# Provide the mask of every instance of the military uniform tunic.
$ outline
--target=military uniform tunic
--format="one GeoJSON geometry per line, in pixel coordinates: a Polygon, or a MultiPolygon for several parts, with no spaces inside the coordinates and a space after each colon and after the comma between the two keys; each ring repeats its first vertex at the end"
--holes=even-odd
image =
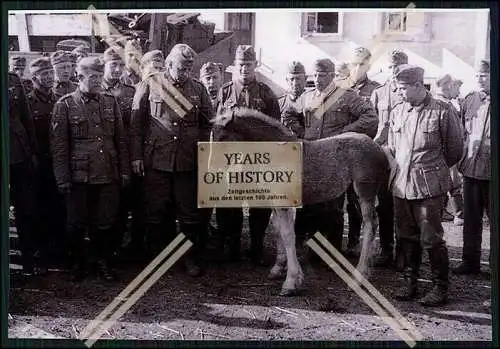
{"type": "Polygon", "coordinates": [[[357,82],[352,88],[355,92],[357,92],[360,97],[367,101],[370,101],[373,91],[380,87],[381,85],[377,82],[374,81],[367,78],[366,78],[361,81],[357,82]]]}
{"type": "Polygon", "coordinates": [[[379,121],[377,133],[374,139],[375,142],[380,145],[387,145],[387,137],[388,135],[390,122],[389,117],[392,111],[397,104],[401,103],[401,98],[397,92],[397,88],[394,82],[391,80],[373,91],[370,99],[379,117],[379,121]]]}
{"type": "Polygon", "coordinates": [[[279,97],[278,101],[280,109],[281,118],[281,122],[297,135],[299,138],[303,138],[304,134],[304,121],[302,117],[297,117],[300,113],[301,109],[300,96],[295,97],[289,93],[279,97]]]}
{"type": "Polygon", "coordinates": [[[308,91],[301,96],[302,102],[302,108],[304,116],[305,130],[304,138],[310,140],[319,139],[337,135],[347,132],[354,132],[363,133],[371,137],[375,136],[378,123],[378,119],[374,109],[370,102],[363,100],[353,89],[345,89],[335,86],[327,91],[320,92],[316,90],[308,91]]]}

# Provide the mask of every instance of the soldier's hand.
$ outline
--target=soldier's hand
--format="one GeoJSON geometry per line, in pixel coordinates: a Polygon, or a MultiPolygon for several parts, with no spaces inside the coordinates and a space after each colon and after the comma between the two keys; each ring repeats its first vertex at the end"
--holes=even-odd
{"type": "Polygon", "coordinates": [[[125,187],[129,186],[130,182],[130,176],[126,175],[122,175],[122,186],[125,187]]]}
{"type": "Polygon", "coordinates": [[[65,183],[58,185],[59,192],[62,194],[66,194],[70,193],[71,189],[71,183],[65,183]]]}
{"type": "Polygon", "coordinates": [[[132,169],[134,173],[138,176],[144,176],[145,172],[144,169],[144,165],[143,160],[134,160],[136,161],[132,161],[132,169]]]}

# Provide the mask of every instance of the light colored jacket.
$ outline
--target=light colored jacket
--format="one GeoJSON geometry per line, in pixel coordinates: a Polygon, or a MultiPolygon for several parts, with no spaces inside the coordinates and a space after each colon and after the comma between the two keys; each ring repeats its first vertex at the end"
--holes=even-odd
{"type": "Polygon", "coordinates": [[[388,136],[388,148],[393,157],[390,186],[394,196],[404,199],[421,199],[433,197],[445,194],[450,190],[451,184],[449,168],[458,162],[462,156],[463,146],[462,136],[463,128],[453,109],[447,104],[434,98],[429,93],[419,106],[412,107],[409,103],[401,103],[395,106],[390,117],[390,124],[388,136]]]}
{"type": "Polygon", "coordinates": [[[489,95],[485,95],[478,92],[472,92],[465,97],[462,104],[461,117],[464,124],[465,134],[464,155],[458,165],[459,170],[464,176],[481,180],[490,180],[491,176],[491,154],[490,121],[491,108],[489,95]]]}

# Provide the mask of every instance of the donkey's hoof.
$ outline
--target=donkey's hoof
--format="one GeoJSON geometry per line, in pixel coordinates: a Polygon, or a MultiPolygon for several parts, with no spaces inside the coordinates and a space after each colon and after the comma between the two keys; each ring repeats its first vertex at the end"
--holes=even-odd
{"type": "Polygon", "coordinates": [[[280,296],[289,297],[296,296],[298,294],[298,290],[297,289],[293,289],[283,288],[280,293],[280,296]]]}

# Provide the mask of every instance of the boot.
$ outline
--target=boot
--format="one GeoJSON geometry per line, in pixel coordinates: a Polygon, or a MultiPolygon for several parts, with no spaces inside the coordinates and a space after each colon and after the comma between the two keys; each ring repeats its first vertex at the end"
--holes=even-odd
{"type": "Polygon", "coordinates": [[[470,265],[468,263],[462,262],[460,265],[452,270],[454,274],[461,275],[469,275],[480,274],[480,265],[479,267],[470,265]]]}
{"type": "Polygon", "coordinates": [[[401,245],[401,250],[404,260],[404,273],[405,285],[394,293],[394,298],[401,301],[408,301],[416,298],[418,290],[418,277],[422,252],[420,242],[417,242],[405,240],[406,241],[400,241],[401,245]]]}
{"type": "Polygon", "coordinates": [[[87,275],[87,258],[85,248],[85,241],[86,229],[82,227],[69,227],[68,230],[68,242],[70,253],[69,264],[70,262],[70,280],[74,282],[81,282],[87,275]]]}
{"type": "Polygon", "coordinates": [[[395,253],[394,268],[397,272],[402,272],[404,269],[404,256],[402,252],[401,251],[401,244],[398,238],[396,241],[395,253]]]}
{"type": "Polygon", "coordinates": [[[116,235],[114,227],[109,228],[100,227],[91,229],[95,230],[91,236],[91,239],[95,241],[95,246],[94,244],[96,259],[96,270],[98,275],[107,281],[112,281],[116,280],[116,275],[112,267],[112,266],[116,244],[116,235]]]}
{"type": "Polygon", "coordinates": [[[376,258],[374,262],[374,266],[377,267],[389,268],[393,265],[394,261],[392,250],[386,249],[382,249],[382,252],[376,258]]]}
{"type": "Polygon", "coordinates": [[[446,246],[440,246],[440,247],[428,250],[431,267],[433,287],[423,298],[419,300],[419,303],[424,306],[437,306],[445,304],[447,301],[447,293],[449,282],[448,278],[449,268],[448,250],[446,246]]]}
{"type": "Polygon", "coordinates": [[[202,234],[206,234],[206,227],[202,227],[201,225],[192,225],[184,227],[184,229],[186,236],[193,244],[190,251],[186,252],[184,263],[184,267],[188,275],[192,277],[197,277],[202,275],[203,271],[201,267],[201,263],[202,253],[204,250],[203,242],[204,240],[202,234]],[[201,230],[205,228],[205,232],[201,230]]]}
{"type": "Polygon", "coordinates": [[[228,256],[228,261],[231,262],[237,262],[241,260],[241,237],[239,236],[234,236],[229,239],[228,244],[228,251],[229,249],[228,256]]]}

